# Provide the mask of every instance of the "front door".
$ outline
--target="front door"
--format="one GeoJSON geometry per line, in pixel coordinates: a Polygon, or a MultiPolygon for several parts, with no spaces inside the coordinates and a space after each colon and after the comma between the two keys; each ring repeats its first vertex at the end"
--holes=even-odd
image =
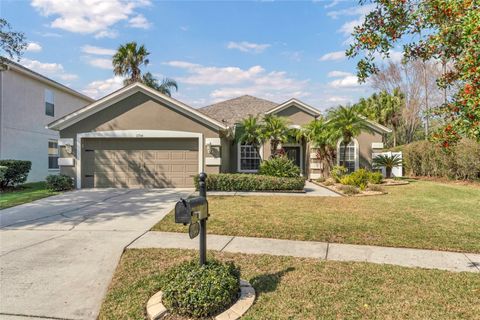
{"type": "Polygon", "coordinates": [[[283,148],[288,159],[292,160],[300,169],[301,167],[301,150],[300,146],[286,146],[288,147],[283,147],[283,148]]]}

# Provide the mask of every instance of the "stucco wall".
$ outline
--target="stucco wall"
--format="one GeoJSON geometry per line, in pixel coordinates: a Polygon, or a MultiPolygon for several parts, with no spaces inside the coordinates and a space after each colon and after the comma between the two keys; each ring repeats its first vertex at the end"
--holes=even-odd
{"type": "Polygon", "coordinates": [[[76,96],[58,88],[14,70],[0,71],[1,84],[0,139],[0,159],[9,159],[28,160],[32,161],[32,169],[29,174],[28,181],[43,181],[48,174],[57,173],[59,170],[48,170],[48,139],[58,139],[59,135],[56,131],[45,129],[47,124],[86,105],[89,101],[76,96]],[[52,90],[54,94],[55,117],[45,115],[45,89],[52,90]]]}
{"type": "Polygon", "coordinates": [[[310,122],[315,119],[315,117],[308,113],[302,110],[295,106],[291,106],[287,108],[280,111],[276,113],[276,115],[288,118],[293,125],[299,125],[301,126],[306,124],[310,122]]]}

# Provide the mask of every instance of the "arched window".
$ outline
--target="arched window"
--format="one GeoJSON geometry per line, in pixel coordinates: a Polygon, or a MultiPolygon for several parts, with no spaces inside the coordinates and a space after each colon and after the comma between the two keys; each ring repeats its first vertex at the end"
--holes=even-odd
{"type": "Polygon", "coordinates": [[[345,148],[345,146],[341,140],[340,140],[337,147],[337,156],[338,162],[337,160],[338,165],[341,165],[347,168],[349,173],[354,172],[358,167],[358,143],[356,140],[352,140],[345,148]]]}

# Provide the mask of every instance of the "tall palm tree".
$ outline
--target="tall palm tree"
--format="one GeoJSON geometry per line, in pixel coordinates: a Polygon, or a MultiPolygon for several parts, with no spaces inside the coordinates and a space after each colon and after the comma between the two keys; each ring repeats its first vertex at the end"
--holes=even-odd
{"type": "Polygon", "coordinates": [[[178,85],[176,81],[172,79],[168,78],[164,78],[160,84],[157,79],[149,72],[147,72],[142,76],[142,80],[141,82],[150,87],[170,97],[171,95],[172,89],[175,89],[175,91],[178,91],[178,85]]]}
{"type": "Polygon", "coordinates": [[[114,69],[114,73],[115,75],[127,77],[124,81],[124,84],[127,85],[138,81],[142,81],[141,69],[142,65],[144,66],[148,65],[149,61],[147,57],[150,54],[147,50],[144,45],[138,46],[136,42],[135,41],[124,44],[126,45],[120,45],[117,51],[113,56],[112,62],[114,69]]]}
{"type": "Polygon", "coordinates": [[[263,122],[263,135],[266,140],[270,140],[271,157],[275,156],[279,144],[284,143],[288,140],[289,134],[288,119],[284,117],[269,114],[264,117],[263,122]]]}
{"type": "Polygon", "coordinates": [[[250,115],[246,118],[240,122],[240,130],[239,128],[240,133],[237,139],[237,143],[244,144],[252,145],[255,149],[260,157],[261,158],[260,150],[260,146],[266,141],[264,134],[264,130],[263,125],[259,122],[257,117],[250,115]]]}
{"type": "Polygon", "coordinates": [[[346,155],[347,147],[353,140],[357,136],[363,131],[369,132],[373,131],[368,124],[365,118],[362,117],[357,114],[354,107],[346,106],[340,106],[334,110],[330,113],[331,117],[328,122],[332,129],[338,136],[342,138],[343,150],[343,161],[342,165],[346,165],[346,155]]]}

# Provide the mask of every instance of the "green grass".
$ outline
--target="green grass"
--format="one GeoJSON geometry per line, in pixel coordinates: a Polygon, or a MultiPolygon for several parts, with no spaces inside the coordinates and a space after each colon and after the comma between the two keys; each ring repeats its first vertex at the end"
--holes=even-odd
{"type": "MultiPolygon", "coordinates": [[[[242,319],[403,319],[478,319],[480,312],[480,277],[473,273],[453,273],[445,271],[407,268],[397,266],[341,262],[261,255],[251,255],[210,252],[210,258],[214,257],[220,260],[232,260],[241,267],[242,278],[250,281],[258,294],[253,306],[242,319]]],[[[99,319],[145,319],[145,305],[150,296],[162,288],[162,271],[187,259],[197,259],[197,252],[185,250],[149,249],[131,249],[126,251],[122,257],[101,309],[99,319]]]]}
{"type": "MultiPolygon", "coordinates": [[[[294,197],[282,196],[234,197],[230,196],[216,197],[209,197],[209,205],[211,216],[208,223],[208,232],[212,234],[290,239],[387,246],[419,248],[480,253],[480,188],[475,186],[467,186],[424,181],[417,181],[405,186],[386,187],[387,195],[363,197],[294,197]]],[[[152,229],[160,231],[187,232],[186,227],[174,223],[173,213],[170,213],[152,229]]]]}
{"type": "Polygon", "coordinates": [[[58,192],[54,192],[47,190],[45,186],[45,182],[36,182],[32,183],[27,183],[5,192],[0,193],[0,209],[3,209],[34,201],[43,198],[58,194],[58,192]]]}

